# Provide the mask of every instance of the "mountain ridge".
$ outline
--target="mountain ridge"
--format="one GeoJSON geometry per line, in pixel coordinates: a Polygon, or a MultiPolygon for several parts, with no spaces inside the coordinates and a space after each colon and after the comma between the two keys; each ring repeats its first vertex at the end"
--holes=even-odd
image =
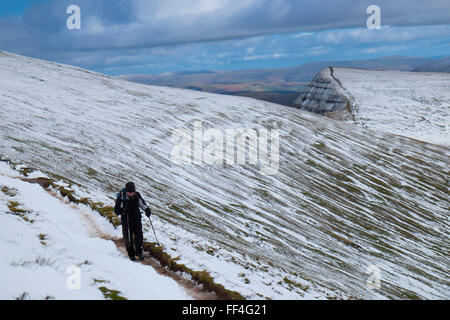
{"type": "MultiPolygon", "coordinates": [[[[422,142],[392,134],[374,131],[295,109],[252,99],[170,88],[141,85],[78,69],[4,53],[0,57],[0,94],[2,113],[0,124],[1,153],[11,159],[22,162],[46,174],[66,177],[71,180],[75,192],[101,202],[109,204],[126,181],[132,178],[155,213],[153,222],[159,238],[170,255],[194,270],[207,270],[217,282],[249,299],[291,299],[360,298],[365,299],[432,298],[445,299],[449,293],[445,279],[447,242],[448,174],[446,167],[449,151],[446,147],[422,142]],[[195,121],[202,121],[204,127],[218,130],[262,128],[279,130],[280,167],[277,175],[262,176],[258,167],[249,163],[238,165],[175,164],[170,160],[174,142],[170,141],[174,130],[183,129],[192,134],[195,121]],[[369,266],[377,266],[382,272],[382,287],[376,291],[367,286],[369,266]]],[[[144,225],[146,238],[153,237],[147,221],[144,225]]]]}
{"type": "Polygon", "coordinates": [[[443,73],[422,73],[398,71],[384,71],[366,70],[351,68],[337,68],[329,67],[319,72],[301,96],[293,103],[301,109],[358,124],[363,127],[398,134],[433,143],[448,145],[450,139],[450,135],[448,131],[450,115],[447,108],[450,104],[450,75],[443,73]]]}

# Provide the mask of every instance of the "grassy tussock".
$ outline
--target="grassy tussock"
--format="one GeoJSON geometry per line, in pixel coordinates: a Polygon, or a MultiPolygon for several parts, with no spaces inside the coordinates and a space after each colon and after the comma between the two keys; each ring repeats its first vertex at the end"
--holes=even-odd
{"type": "Polygon", "coordinates": [[[110,281],[106,280],[99,279],[93,278],[94,284],[103,283],[110,283],[110,281]]]}
{"type": "Polygon", "coordinates": [[[9,209],[9,213],[20,217],[25,221],[28,222],[32,223],[35,221],[32,219],[30,219],[25,215],[31,212],[30,211],[20,208],[20,207],[22,204],[16,201],[9,201],[7,205],[9,209]]]}
{"type": "Polygon", "coordinates": [[[158,260],[162,266],[166,267],[171,271],[184,273],[191,276],[192,280],[193,280],[199,284],[203,285],[204,289],[211,292],[214,292],[219,299],[228,300],[243,300],[245,299],[242,295],[237,292],[225,289],[223,285],[215,283],[213,278],[209,274],[207,271],[194,271],[183,264],[177,263],[180,257],[173,258],[163,251],[162,247],[158,246],[154,243],[144,242],[143,247],[144,251],[149,252],[151,256],[158,260]]]}
{"type": "Polygon", "coordinates": [[[296,287],[306,292],[307,291],[309,290],[309,286],[306,285],[306,286],[291,280],[286,277],[284,277],[283,282],[287,284],[291,289],[294,287],[296,287]]]}
{"type": "Polygon", "coordinates": [[[6,195],[10,197],[12,197],[16,196],[17,192],[18,191],[14,188],[11,188],[7,186],[1,186],[1,189],[0,190],[6,195]]]}
{"type": "Polygon", "coordinates": [[[98,288],[102,293],[105,298],[105,299],[112,300],[127,300],[127,298],[120,296],[121,292],[117,290],[112,290],[103,286],[98,288]]]}
{"type": "Polygon", "coordinates": [[[39,234],[38,237],[40,239],[40,243],[44,246],[47,246],[47,243],[44,241],[47,240],[47,235],[45,234],[39,234]]]}

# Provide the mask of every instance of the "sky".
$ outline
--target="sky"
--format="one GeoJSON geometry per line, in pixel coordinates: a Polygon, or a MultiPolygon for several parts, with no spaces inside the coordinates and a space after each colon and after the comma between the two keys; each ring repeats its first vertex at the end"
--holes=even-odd
{"type": "Polygon", "coordinates": [[[112,75],[127,74],[160,73],[189,70],[226,70],[289,67],[313,61],[355,60],[397,55],[439,58],[450,54],[450,1],[444,0],[207,0],[0,0],[0,50],[73,65],[112,75]],[[381,10],[381,29],[368,30],[366,22],[370,15],[366,12],[369,5],[378,5],[381,10]],[[66,13],[67,6],[75,4],[81,8],[80,29],[68,30],[66,22],[70,15],[66,13]]]}

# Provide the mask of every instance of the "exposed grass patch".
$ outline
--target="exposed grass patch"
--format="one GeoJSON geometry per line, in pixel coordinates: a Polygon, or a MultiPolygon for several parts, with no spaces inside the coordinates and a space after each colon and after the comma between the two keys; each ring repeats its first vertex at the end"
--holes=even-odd
{"type": "Polygon", "coordinates": [[[32,219],[30,219],[25,215],[31,212],[30,211],[20,208],[20,207],[22,204],[16,201],[9,201],[7,205],[9,209],[9,213],[21,217],[24,221],[32,223],[35,221],[32,219]]]}
{"type": "Polygon", "coordinates": [[[317,164],[311,159],[307,159],[305,162],[306,165],[312,167],[317,168],[317,164]]]}
{"type": "Polygon", "coordinates": [[[28,211],[20,208],[18,207],[22,205],[18,202],[16,201],[9,201],[8,203],[8,207],[11,212],[15,214],[21,214],[28,213],[28,211]]]}
{"type": "Polygon", "coordinates": [[[88,168],[87,173],[87,175],[91,176],[95,176],[97,175],[97,171],[96,170],[92,168],[88,168]]]}
{"type": "Polygon", "coordinates": [[[174,258],[170,257],[167,253],[164,252],[162,247],[158,246],[154,243],[144,242],[143,247],[144,251],[149,252],[151,256],[158,260],[162,266],[166,267],[171,271],[184,273],[191,276],[192,280],[202,285],[207,291],[214,292],[219,299],[230,300],[243,300],[245,299],[242,295],[235,291],[226,290],[223,285],[215,283],[213,278],[209,274],[206,270],[199,271],[195,271],[189,268],[183,264],[177,263],[180,257],[174,258]]]}
{"type": "Polygon", "coordinates": [[[218,214],[220,214],[220,212],[216,206],[208,202],[200,200],[201,199],[195,199],[195,201],[204,207],[218,214]]]}
{"type": "MultiPolygon", "coordinates": [[[[152,185],[153,188],[163,193],[166,192],[165,189],[159,186],[154,184],[155,185],[152,185]]],[[[163,185],[166,187],[168,186],[163,185]]]]}
{"type": "Polygon", "coordinates": [[[3,136],[7,139],[9,139],[22,144],[27,144],[27,141],[26,140],[22,140],[18,138],[7,135],[5,136],[3,136]]]}
{"type": "Polygon", "coordinates": [[[32,168],[26,167],[22,167],[19,169],[19,173],[26,177],[28,177],[28,175],[34,171],[32,168]]]}
{"type": "Polygon", "coordinates": [[[46,237],[48,236],[45,234],[39,234],[38,236],[41,241],[40,242],[43,246],[47,246],[47,243],[44,241],[48,239],[46,237]]]}
{"type": "Polygon", "coordinates": [[[233,209],[229,208],[231,207],[226,206],[222,206],[222,210],[227,213],[233,213],[233,209]]]}
{"type": "Polygon", "coordinates": [[[48,175],[52,177],[52,181],[62,181],[68,185],[70,188],[73,185],[81,186],[81,185],[72,180],[60,175],[56,174],[49,172],[51,173],[47,173],[48,175]]]}
{"type": "Polygon", "coordinates": [[[16,195],[18,191],[17,189],[8,187],[9,186],[1,186],[1,189],[0,190],[6,195],[12,197],[16,196],[16,195]]]}
{"type": "Polygon", "coordinates": [[[169,207],[170,209],[182,214],[183,215],[188,216],[188,214],[181,208],[175,204],[171,204],[169,207]]]}
{"type": "Polygon", "coordinates": [[[400,292],[401,296],[405,298],[405,299],[412,300],[421,300],[421,299],[418,295],[413,292],[408,290],[403,290],[405,291],[400,292]]]}
{"type": "Polygon", "coordinates": [[[214,256],[216,251],[216,249],[212,248],[208,248],[206,252],[208,255],[214,256]]]}
{"type": "Polygon", "coordinates": [[[114,207],[112,206],[106,206],[102,203],[100,202],[96,202],[88,201],[88,205],[90,206],[92,210],[99,212],[103,217],[107,218],[110,222],[112,224],[116,227],[120,225],[121,221],[119,217],[114,213],[114,207]]]}
{"type": "Polygon", "coordinates": [[[94,284],[103,283],[110,283],[110,281],[106,280],[97,279],[93,278],[94,284]]]}
{"type": "Polygon", "coordinates": [[[59,186],[58,189],[61,196],[68,198],[68,199],[70,202],[79,203],[79,202],[73,194],[73,191],[71,190],[69,190],[62,186],[59,186]]]}
{"type": "Polygon", "coordinates": [[[326,146],[324,142],[323,141],[319,141],[321,142],[318,142],[314,144],[313,143],[313,147],[322,151],[324,151],[326,148],[326,146]]]}
{"type": "Polygon", "coordinates": [[[121,292],[117,290],[112,290],[103,286],[98,288],[102,293],[105,298],[109,300],[127,300],[127,298],[120,296],[121,292]]]}
{"type": "Polygon", "coordinates": [[[309,290],[309,286],[306,285],[306,286],[291,280],[286,277],[284,277],[283,282],[287,284],[290,288],[294,288],[295,287],[300,289],[305,292],[309,290]]]}

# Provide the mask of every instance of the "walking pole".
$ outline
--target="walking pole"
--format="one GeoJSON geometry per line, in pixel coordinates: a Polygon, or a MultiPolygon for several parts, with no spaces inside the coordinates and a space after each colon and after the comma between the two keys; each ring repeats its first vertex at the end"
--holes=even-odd
{"type": "Polygon", "coordinates": [[[131,248],[131,241],[130,226],[129,219],[129,215],[127,212],[127,223],[128,239],[128,247],[125,249],[127,249],[127,253],[129,253],[131,248]]]}
{"type": "Polygon", "coordinates": [[[149,215],[149,219],[154,233],[156,241],[157,241],[157,245],[160,246],[160,244],[158,240],[153,226],[152,221],[150,216],[149,215]]]}

